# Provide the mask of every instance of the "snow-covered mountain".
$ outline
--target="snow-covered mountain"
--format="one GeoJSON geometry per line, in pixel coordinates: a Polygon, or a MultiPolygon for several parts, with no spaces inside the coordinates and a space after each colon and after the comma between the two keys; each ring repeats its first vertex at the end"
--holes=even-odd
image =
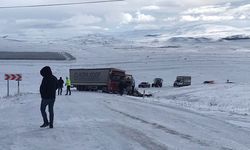
{"type": "Polygon", "coordinates": [[[136,150],[161,150],[174,149],[197,150],[201,149],[210,150],[226,150],[233,149],[250,150],[250,137],[250,103],[249,99],[250,69],[250,44],[249,35],[246,31],[228,28],[224,31],[222,27],[202,26],[191,26],[181,29],[165,30],[139,31],[126,33],[106,34],[93,34],[83,35],[71,38],[51,39],[45,39],[41,42],[33,40],[31,41],[4,35],[0,40],[0,51],[44,51],[67,52],[77,58],[73,61],[59,61],[1,60],[0,79],[0,149],[21,150],[44,150],[44,144],[49,149],[68,149],[77,150],[81,149],[136,150]],[[133,75],[136,81],[136,86],[143,81],[152,82],[155,77],[163,78],[163,88],[138,89],[142,92],[150,93],[154,96],[148,98],[144,98],[94,92],[77,92],[74,88],[70,97],[58,96],[55,105],[55,128],[51,130],[39,129],[40,122],[42,124],[39,108],[40,101],[39,88],[41,81],[40,69],[46,65],[50,66],[55,76],[64,78],[69,75],[69,68],[88,68],[113,67],[123,69],[129,74],[133,75]],[[17,89],[17,81],[10,81],[10,97],[6,97],[6,82],[3,77],[5,73],[20,73],[24,76],[20,84],[21,95],[16,95],[17,89]],[[175,89],[172,85],[178,75],[188,75],[192,77],[192,86],[175,89]],[[202,84],[207,81],[213,80],[215,84],[202,84]],[[226,83],[227,79],[232,82],[226,83]]]}

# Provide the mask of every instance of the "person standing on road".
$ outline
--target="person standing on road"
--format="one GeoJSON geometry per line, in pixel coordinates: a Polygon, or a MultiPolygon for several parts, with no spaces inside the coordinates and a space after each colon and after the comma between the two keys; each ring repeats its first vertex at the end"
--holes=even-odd
{"type": "Polygon", "coordinates": [[[54,109],[53,109],[56,97],[57,83],[57,78],[53,75],[50,67],[48,66],[44,66],[40,71],[40,73],[43,77],[42,82],[40,86],[40,92],[42,100],[41,102],[40,109],[43,119],[44,124],[39,127],[43,128],[48,126],[51,128],[53,128],[54,114],[54,109]],[[49,113],[49,122],[48,120],[46,112],[46,108],[48,105],[49,113]]]}
{"type": "Polygon", "coordinates": [[[69,78],[67,76],[66,79],[66,84],[65,84],[67,88],[66,93],[65,95],[69,95],[67,94],[71,95],[71,88],[70,90],[71,86],[71,82],[69,78]]]}
{"type": "Polygon", "coordinates": [[[62,90],[64,82],[61,76],[60,79],[58,81],[58,95],[62,95],[62,90]]]}

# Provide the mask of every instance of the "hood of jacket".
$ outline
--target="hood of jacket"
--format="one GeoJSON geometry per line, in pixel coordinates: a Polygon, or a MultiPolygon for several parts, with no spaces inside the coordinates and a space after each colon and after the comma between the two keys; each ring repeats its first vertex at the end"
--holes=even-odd
{"type": "Polygon", "coordinates": [[[43,67],[40,71],[40,73],[43,77],[47,77],[52,76],[52,72],[50,67],[48,66],[43,67]]]}

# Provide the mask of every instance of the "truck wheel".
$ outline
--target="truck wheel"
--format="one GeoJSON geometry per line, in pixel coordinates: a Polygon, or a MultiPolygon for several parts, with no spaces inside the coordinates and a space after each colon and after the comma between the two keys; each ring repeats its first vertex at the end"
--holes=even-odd
{"type": "Polygon", "coordinates": [[[80,86],[80,91],[85,91],[86,89],[86,87],[84,86],[80,86]]]}
{"type": "Polygon", "coordinates": [[[105,87],[102,87],[102,91],[103,93],[107,93],[108,91],[107,87],[103,86],[105,87]]]}

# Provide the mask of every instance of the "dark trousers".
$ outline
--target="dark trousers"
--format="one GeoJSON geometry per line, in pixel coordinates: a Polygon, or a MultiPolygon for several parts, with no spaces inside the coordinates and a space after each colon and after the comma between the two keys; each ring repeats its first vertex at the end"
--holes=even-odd
{"type": "Polygon", "coordinates": [[[124,94],[124,89],[120,89],[119,92],[121,96],[124,94]]]}
{"type": "Polygon", "coordinates": [[[135,86],[132,86],[132,89],[131,94],[134,95],[134,92],[135,86]]]}
{"type": "Polygon", "coordinates": [[[66,95],[69,95],[67,94],[71,95],[71,91],[70,86],[67,86],[66,95]]]}
{"type": "Polygon", "coordinates": [[[42,99],[40,108],[44,123],[46,124],[50,123],[48,124],[53,125],[54,117],[54,111],[53,106],[54,108],[55,99],[42,99]],[[46,112],[46,108],[48,105],[49,111],[49,122],[48,120],[46,112]]]}
{"type": "Polygon", "coordinates": [[[58,89],[58,95],[62,95],[62,88],[60,86],[58,89]]]}

